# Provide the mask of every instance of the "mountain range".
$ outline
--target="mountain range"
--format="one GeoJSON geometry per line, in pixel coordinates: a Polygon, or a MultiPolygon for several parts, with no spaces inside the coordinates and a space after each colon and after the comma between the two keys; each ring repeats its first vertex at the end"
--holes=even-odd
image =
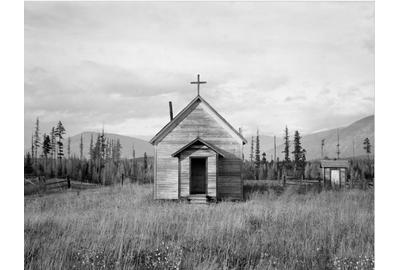
{"type": "MultiPolygon", "coordinates": [[[[332,158],[336,157],[337,146],[337,133],[339,130],[340,157],[344,158],[353,156],[353,140],[354,142],[354,155],[357,156],[365,155],[365,151],[363,148],[363,142],[365,138],[369,138],[372,145],[374,146],[374,114],[354,122],[348,126],[304,135],[300,134],[302,136],[301,141],[303,148],[307,150],[306,155],[307,160],[317,159],[321,157],[321,140],[325,138],[324,155],[332,158]]],[[[146,151],[147,156],[154,156],[154,151],[153,146],[146,140],[133,137],[109,133],[105,133],[105,137],[115,140],[119,139],[122,146],[121,153],[123,157],[132,157],[133,146],[135,149],[136,157],[142,157],[146,151]]],[[[79,147],[81,135],[82,135],[84,148],[83,151],[86,158],[88,155],[91,135],[95,143],[98,133],[94,132],[84,132],[71,137],[71,155],[79,156],[79,147]]],[[[272,159],[274,152],[274,136],[260,135],[260,149],[261,153],[265,152],[267,160],[272,159]]],[[[283,136],[276,137],[277,151],[277,157],[283,159],[283,136]]],[[[244,147],[244,154],[246,159],[249,159],[251,136],[246,138],[249,142],[244,147]]],[[[25,142],[25,152],[30,151],[30,143],[25,142]]],[[[294,131],[289,130],[289,135],[292,142],[294,131]]],[[[66,149],[67,140],[65,139],[64,144],[66,149]]],[[[291,147],[290,151],[292,151],[293,147],[291,142],[291,147]]],[[[374,152],[373,146],[371,151],[374,152]]]]}
{"type": "MultiPolygon", "coordinates": [[[[306,155],[307,160],[317,159],[321,158],[321,141],[325,138],[324,153],[324,157],[334,158],[337,157],[336,151],[337,153],[338,134],[339,132],[340,156],[342,158],[353,157],[353,141],[354,143],[354,156],[358,156],[367,155],[363,147],[363,140],[368,137],[372,145],[372,155],[374,152],[374,115],[372,115],[361,119],[347,126],[304,135],[300,134],[302,136],[301,141],[302,147],[307,150],[306,155]]],[[[265,152],[267,160],[270,160],[274,153],[274,137],[272,136],[260,135],[260,149],[261,153],[265,152]]],[[[283,143],[284,141],[283,136],[276,137],[277,153],[277,157],[282,161],[284,147],[283,143]]],[[[251,141],[251,137],[247,137],[248,143],[244,148],[244,154],[246,159],[249,159],[251,141]]],[[[292,144],[294,132],[289,130],[290,144],[290,151],[293,151],[293,146],[292,144]]]]}

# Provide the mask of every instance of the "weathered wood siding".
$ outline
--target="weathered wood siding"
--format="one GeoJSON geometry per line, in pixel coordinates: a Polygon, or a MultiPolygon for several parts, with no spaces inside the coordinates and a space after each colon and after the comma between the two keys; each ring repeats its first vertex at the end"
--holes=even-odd
{"type": "MultiPolygon", "coordinates": [[[[210,110],[207,106],[199,102],[187,116],[166,136],[157,144],[157,164],[155,185],[155,198],[160,199],[178,199],[179,195],[178,185],[179,185],[179,171],[179,159],[170,155],[177,151],[197,137],[199,137],[212,144],[224,151],[225,158],[218,158],[216,192],[219,199],[229,198],[236,199],[242,199],[242,180],[241,176],[242,156],[242,142],[225,128],[217,117],[210,110]]],[[[180,173],[185,171],[181,164],[180,173]]],[[[185,193],[181,189],[181,196],[185,193]]]]}
{"type": "Polygon", "coordinates": [[[217,160],[215,152],[209,149],[205,149],[206,147],[202,149],[188,149],[181,153],[180,159],[180,196],[185,197],[190,195],[190,157],[207,157],[207,195],[214,197],[216,197],[216,181],[217,177],[216,172],[217,167],[216,164],[216,160],[217,160]]]}

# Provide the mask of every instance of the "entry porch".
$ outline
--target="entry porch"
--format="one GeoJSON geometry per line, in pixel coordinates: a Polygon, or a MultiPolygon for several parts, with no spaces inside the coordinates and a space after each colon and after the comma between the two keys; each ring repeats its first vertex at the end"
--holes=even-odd
{"type": "Polygon", "coordinates": [[[197,138],[183,147],[173,154],[172,156],[178,158],[178,194],[179,198],[186,198],[193,201],[204,200],[213,200],[217,199],[217,178],[218,161],[224,158],[223,152],[212,144],[205,141],[200,138],[197,138]]]}

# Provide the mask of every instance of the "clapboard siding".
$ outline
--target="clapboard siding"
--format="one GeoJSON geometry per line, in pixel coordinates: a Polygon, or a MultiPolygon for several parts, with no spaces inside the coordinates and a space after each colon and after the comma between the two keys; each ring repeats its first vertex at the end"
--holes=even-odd
{"type": "Polygon", "coordinates": [[[189,195],[189,185],[190,171],[189,156],[204,155],[208,157],[208,194],[222,199],[227,198],[242,199],[242,180],[241,176],[242,162],[242,141],[237,136],[233,136],[216,118],[215,114],[210,112],[205,104],[198,102],[180,123],[175,126],[157,145],[157,151],[156,160],[157,168],[155,171],[155,198],[160,199],[177,199],[189,195]],[[198,149],[189,149],[181,153],[181,158],[173,157],[171,155],[192,141],[198,137],[217,147],[224,153],[224,157],[218,157],[212,150],[198,149]]]}
{"type": "Polygon", "coordinates": [[[180,182],[181,184],[180,191],[181,197],[185,197],[190,195],[190,157],[207,157],[207,195],[214,197],[216,197],[216,176],[217,178],[216,171],[216,153],[209,149],[189,149],[186,151],[182,152],[180,158],[179,158],[181,166],[180,182]]]}

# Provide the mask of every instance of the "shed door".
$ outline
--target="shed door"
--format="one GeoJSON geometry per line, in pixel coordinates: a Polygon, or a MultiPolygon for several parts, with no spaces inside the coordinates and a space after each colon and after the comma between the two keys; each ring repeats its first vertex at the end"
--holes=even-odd
{"type": "Polygon", "coordinates": [[[207,158],[191,158],[190,167],[191,174],[190,181],[190,194],[206,194],[206,187],[207,171],[206,173],[207,168],[206,164],[207,158]]]}
{"type": "Polygon", "coordinates": [[[339,185],[340,183],[340,177],[339,170],[335,169],[332,169],[331,172],[331,180],[333,184],[335,184],[339,185]]]}

